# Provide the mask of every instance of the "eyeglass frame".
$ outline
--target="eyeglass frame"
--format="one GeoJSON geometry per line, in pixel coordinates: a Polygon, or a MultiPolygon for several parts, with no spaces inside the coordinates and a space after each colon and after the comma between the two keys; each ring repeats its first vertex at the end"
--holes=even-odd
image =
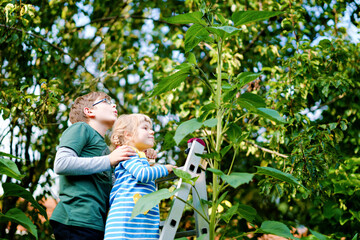
{"type": "Polygon", "coordinates": [[[102,99],[94,103],[92,106],[94,106],[100,103],[105,101],[107,103],[110,105],[114,104],[109,100],[110,99],[105,98],[103,99],[102,99]]]}

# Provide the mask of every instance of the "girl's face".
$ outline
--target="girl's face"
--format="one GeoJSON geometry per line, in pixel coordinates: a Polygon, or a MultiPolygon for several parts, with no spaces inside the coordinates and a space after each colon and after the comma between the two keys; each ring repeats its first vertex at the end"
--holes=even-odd
{"type": "Polygon", "coordinates": [[[154,132],[150,123],[146,121],[142,121],[137,128],[131,142],[138,150],[143,151],[154,146],[154,132]]]}

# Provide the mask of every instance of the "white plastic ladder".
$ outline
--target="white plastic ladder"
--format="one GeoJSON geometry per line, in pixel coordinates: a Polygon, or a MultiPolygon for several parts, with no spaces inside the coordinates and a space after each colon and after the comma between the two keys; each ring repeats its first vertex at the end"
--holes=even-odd
{"type": "MultiPolygon", "coordinates": [[[[192,236],[195,235],[198,237],[204,235],[202,239],[209,240],[209,224],[202,216],[195,211],[195,219],[196,231],[191,231],[176,233],[182,216],[185,205],[185,203],[177,198],[187,201],[190,191],[192,192],[193,202],[193,206],[209,220],[207,204],[201,204],[201,200],[207,200],[206,179],[205,172],[206,164],[201,162],[201,157],[195,155],[204,153],[204,146],[195,139],[195,140],[191,142],[189,152],[185,164],[181,169],[191,174],[192,177],[199,176],[194,185],[194,187],[190,184],[184,182],[180,179],[177,186],[180,190],[175,194],[172,207],[168,216],[164,223],[159,240],[172,240],[176,237],[192,236]]],[[[170,178],[159,179],[157,182],[168,181],[170,178]]]]}

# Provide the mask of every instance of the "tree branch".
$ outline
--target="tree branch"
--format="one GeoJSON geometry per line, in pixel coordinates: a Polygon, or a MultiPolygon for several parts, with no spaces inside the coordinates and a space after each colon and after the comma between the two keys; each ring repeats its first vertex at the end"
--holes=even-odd
{"type": "Polygon", "coordinates": [[[56,45],[50,42],[43,37],[41,36],[28,31],[29,32],[24,31],[21,29],[15,27],[4,25],[6,24],[0,24],[0,28],[1,27],[17,31],[23,33],[25,33],[31,36],[39,39],[45,42],[51,46],[52,47],[59,51],[65,55],[67,55],[74,61],[79,65],[81,65],[85,70],[88,73],[94,77],[95,77],[94,75],[87,70],[83,63],[76,58],[71,55],[71,54],[64,51],[63,49],[56,45]]]}
{"type": "Polygon", "coordinates": [[[265,152],[266,152],[277,155],[278,156],[285,158],[288,158],[289,156],[280,153],[266,148],[260,146],[256,144],[246,140],[244,140],[245,142],[254,146],[265,152]]]}

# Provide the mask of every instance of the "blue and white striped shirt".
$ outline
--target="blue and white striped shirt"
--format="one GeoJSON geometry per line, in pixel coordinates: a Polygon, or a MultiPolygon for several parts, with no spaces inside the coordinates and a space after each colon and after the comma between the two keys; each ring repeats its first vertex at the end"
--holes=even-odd
{"type": "Polygon", "coordinates": [[[155,179],[169,175],[166,167],[162,165],[150,167],[150,166],[144,153],[137,151],[137,155],[126,161],[122,161],[115,169],[115,174],[116,180],[110,194],[110,208],[105,227],[105,240],[122,239],[159,239],[159,224],[160,220],[159,213],[159,207],[157,206],[147,212],[147,213],[139,215],[130,221],[131,216],[137,196],[143,196],[156,190],[155,185],[155,179]]]}

